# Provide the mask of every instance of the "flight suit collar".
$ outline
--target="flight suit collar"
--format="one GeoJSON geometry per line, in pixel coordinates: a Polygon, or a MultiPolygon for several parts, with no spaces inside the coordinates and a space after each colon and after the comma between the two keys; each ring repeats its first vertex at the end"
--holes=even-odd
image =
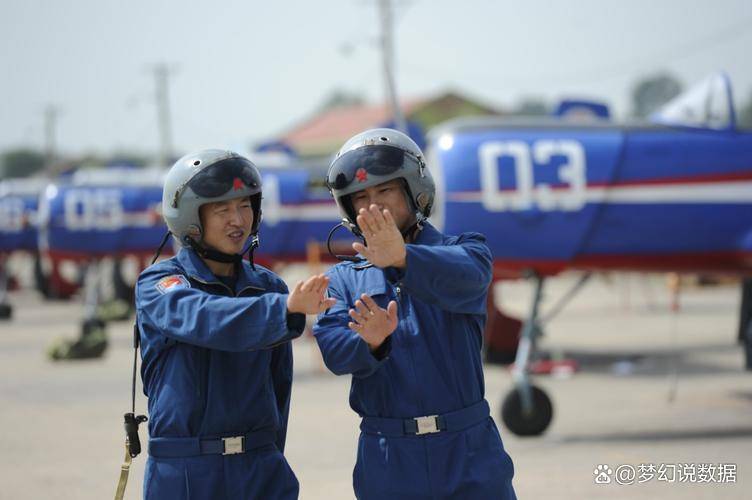
{"type": "MultiPolygon", "coordinates": [[[[415,240],[412,244],[434,246],[443,244],[444,239],[442,233],[438,231],[435,227],[426,221],[422,222],[422,227],[415,240]]],[[[362,262],[353,264],[353,269],[358,271],[368,269],[374,266],[362,254],[358,253],[357,256],[364,260],[362,262]]],[[[397,282],[403,274],[394,268],[386,268],[387,278],[390,282],[397,282]]]]}
{"type": "MultiPolygon", "coordinates": [[[[180,264],[188,275],[193,278],[206,284],[216,284],[225,286],[220,279],[215,276],[203,260],[192,249],[186,248],[182,248],[179,252],[177,257],[180,264]]],[[[247,288],[252,288],[260,290],[264,290],[267,288],[266,284],[262,279],[261,273],[254,272],[247,263],[243,262],[238,278],[236,286],[236,290],[239,292],[247,288]]]]}
{"type": "Polygon", "coordinates": [[[443,235],[432,225],[426,221],[427,222],[422,222],[423,229],[419,233],[413,244],[433,246],[437,245],[441,245],[443,241],[443,235]]]}
{"type": "Polygon", "coordinates": [[[189,276],[203,282],[208,283],[220,282],[218,278],[214,275],[203,260],[192,250],[188,248],[182,248],[179,252],[177,258],[180,264],[189,276]]]}

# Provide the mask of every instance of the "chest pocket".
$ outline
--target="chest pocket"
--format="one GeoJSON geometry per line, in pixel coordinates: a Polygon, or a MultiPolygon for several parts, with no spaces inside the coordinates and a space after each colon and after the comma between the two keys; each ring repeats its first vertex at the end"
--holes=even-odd
{"type": "Polygon", "coordinates": [[[237,296],[240,297],[252,297],[259,296],[267,292],[267,290],[263,288],[255,286],[246,286],[240,290],[237,296]]]}
{"type": "MultiPolygon", "coordinates": [[[[390,301],[394,300],[397,304],[398,323],[396,329],[392,334],[392,347],[393,351],[399,349],[410,349],[419,341],[418,337],[419,331],[417,325],[412,317],[410,299],[404,292],[399,297],[397,293],[397,284],[393,285],[388,282],[381,271],[377,271],[360,283],[361,290],[372,298],[380,308],[386,309],[390,301]]],[[[359,295],[353,298],[353,304],[359,297],[359,295]]]]}
{"type": "Polygon", "coordinates": [[[353,307],[356,300],[360,299],[360,294],[364,293],[372,298],[376,302],[379,307],[386,309],[390,300],[396,300],[396,295],[391,285],[386,281],[381,270],[371,269],[367,271],[364,271],[365,275],[363,280],[354,292],[350,306],[353,307]]]}

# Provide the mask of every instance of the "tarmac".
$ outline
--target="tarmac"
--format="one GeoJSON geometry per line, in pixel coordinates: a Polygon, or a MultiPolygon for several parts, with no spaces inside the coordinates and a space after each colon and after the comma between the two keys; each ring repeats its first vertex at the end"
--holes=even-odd
{"type": "MultiPolygon", "coordinates": [[[[563,312],[548,323],[540,346],[555,357],[573,358],[581,365],[577,372],[535,377],[535,383],[547,391],[554,404],[554,421],[543,437],[516,438],[498,420],[500,400],[513,385],[507,367],[485,366],[486,393],[505,445],[515,464],[515,489],[520,499],[655,498],[751,498],[745,491],[752,469],[752,373],[743,370],[743,352],[736,339],[740,296],[738,284],[686,288],[681,291],[679,311],[673,311],[664,275],[611,274],[594,278],[563,312]]],[[[76,336],[82,313],[81,302],[45,302],[34,291],[24,290],[11,293],[14,319],[0,323],[0,499],[112,499],[124,454],[123,412],[129,411],[132,350],[130,321],[109,323],[110,346],[103,360],[51,363],[44,352],[53,339],[76,336]]],[[[295,341],[295,378],[286,454],[301,483],[301,499],[351,499],[358,419],[348,405],[349,377],[336,377],[324,370],[315,342],[309,337],[295,341]]],[[[523,281],[499,284],[497,300],[507,311],[524,317],[533,288],[523,281]]],[[[575,274],[548,280],[543,310],[549,309],[576,280],[575,274]]],[[[133,461],[126,497],[141,498],[145,453],[133,461]]],[[[145,411],[146,400],[138,388],[137,411],[145,411]]]]}

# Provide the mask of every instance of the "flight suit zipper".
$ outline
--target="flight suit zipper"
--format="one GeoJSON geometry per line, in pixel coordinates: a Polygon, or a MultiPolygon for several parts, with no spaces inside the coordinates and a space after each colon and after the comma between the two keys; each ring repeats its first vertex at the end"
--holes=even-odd
{"type": "MultiPolygon", "coordinates": [[[[208,431],[205,427],[205,418],[208,401],[209,374],[211,367],[211,356],[208,350],[202,350],[203,363],[199,363],[201,379],[200,388],[199,386],[197,399],[203,403],[203,407],[201,411],[201,420],[199,434],[204,434],[208,431]]],[[[194,276],[189,277],[207,287],[218,286],[227,291],[230,296],[235,297],[233,290],[228,286],[221,282],[208,282],[194,276]]]]}
{"type": "MultiPolygon", "coordinates": [[[[410,360],[410,368],[413,374],[412,379],[414,383],[413,388],[414,400],[418,409],[419,415],[425,414],[423,401],[419,390],[417,386],[418,377],[415,368],[416,364],[412,346],[413,341],[410,337],[410,324],[407,322],[407,328],[402,330],[407,337],[407,342],[403,343],[406,349],[410,360]]],[[[407,311],[403,314],[407,300],[402,301],[402,292],[403,284],[400,282],[396,285],[395,290],[398,306],[398,322],[404,324],[402,320],[408,318],[407,311]]]]}

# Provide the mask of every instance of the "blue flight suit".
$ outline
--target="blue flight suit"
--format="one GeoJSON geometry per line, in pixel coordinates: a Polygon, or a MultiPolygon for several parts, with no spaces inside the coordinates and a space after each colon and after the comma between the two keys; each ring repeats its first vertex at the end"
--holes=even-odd
{"type": "Polygon", "coordinates": [[[459,236],[445,236],[427,222],[413,244],[407,244],[406,269],[400,270],[393,268],[381,269],[366,263],[343,262],[330,269],[329,295],[337,299],[337,304],[319,316],[314,333],[328,368],[336,374],[352,374],[350,405],[363,418],[353,477],[354,493],[360,499],[513,499],[515,495],[512,485],[513,464],[503,445],[484,398],[484,380],[481,358],[482,335],[486,318],[486,297],[491,278],[492,257],[482,234],[466,233],[459,236]],[[348,327],[348,312],[362,293],[368,294],[384,309],[390,300],[398,301],[399,326],[373,354],[365,342],[348,327]],[[441,421],[451,422],[453,412],[474,415],[441,432],[417,435],[414,428],[403,433],[416,416],[441,415],[441,421]]]}
{"type": "Polygon", "coordinates": [[[305,325],[304,314],[288,314],[286,304],[288,290],[283,280],[257,264],[255,273],[244,261],[233,290],[214,275],[194,250],[182,249],[177,256],[151,266],[141,273],[136,286],[137,315],[141,341],[142,364],[141,373],[149,411],[149,452],[144,481],[144,499],[296,499],[300,485],[283,455],[289,409],[292,379],[292,354],[290,340],[301,335],[305,325]],[[243,435],[249,451],[223,455],[228,445],[221,438],[243,435]]]}

